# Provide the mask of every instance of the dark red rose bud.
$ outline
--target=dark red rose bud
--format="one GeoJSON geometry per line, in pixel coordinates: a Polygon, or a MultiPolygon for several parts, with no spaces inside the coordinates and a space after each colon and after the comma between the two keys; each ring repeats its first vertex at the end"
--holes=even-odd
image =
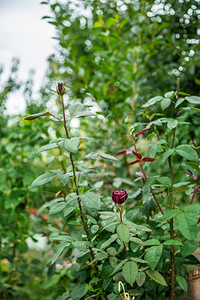
{"type": "Polygon", "coordinates": [[[58,82],[56,90],[59,95],[62,95],[66,93],[66,87],[65,89],[66,83],[61,83],[63,82],[59,83],[58,82]]]}
{"type": "Polygon", "coordinates": [[[112,195],[112,199],[115,203],[120,204],[124,203],[128,197],[128,193],[124,190],[117,190],[113,192],[112,195]]]}

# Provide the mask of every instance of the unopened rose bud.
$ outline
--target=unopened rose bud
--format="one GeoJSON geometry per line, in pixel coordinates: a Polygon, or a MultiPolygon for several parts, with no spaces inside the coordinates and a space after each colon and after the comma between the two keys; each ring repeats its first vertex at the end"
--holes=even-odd
{"type": "Polygon", "coordinates": [[[66,84],[67,83],[61,83],[63,82],[57,84],[56,92],[60,95],[62,95],[66,93],[66,86],[65,88],[66,84]]]}
{"type": "Polygon", "coordinates": [[[117,190],[113,192],[112,195],[112,199],[115,203],[120,204],[124,203],[128,197],[128,193],[124,190],[117,190]]]}

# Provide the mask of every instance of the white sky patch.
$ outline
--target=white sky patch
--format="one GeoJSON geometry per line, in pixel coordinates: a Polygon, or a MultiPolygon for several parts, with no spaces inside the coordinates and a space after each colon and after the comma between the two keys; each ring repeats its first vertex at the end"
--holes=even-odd
{"type": "MultiPolygon", "coordinates": [[[[19,78],[24,81],[28,79],[30,69],[35,69],[34,82],[34,90],[36,91],[41,85],[47,66],[47,57],[54,52],[54,48],[57,42],[51,37],[55,36],[55,32],[53,26],[47,23],[47,21],[41,19],[45,15],[49,15],[49,10],[48,5],[40,5],[40,0],[5,0],[7,1],[0,0],[0,65],[3,65],[4,70],[1,82],[7,79],[9,72],[12,58],[15,57],[20,58],[19,78]]],[[[24,111],[25,103],[22,94],[19,92],[11,95],[7,104],[7,109],[9,114],[20,113],[24,111]]]]}

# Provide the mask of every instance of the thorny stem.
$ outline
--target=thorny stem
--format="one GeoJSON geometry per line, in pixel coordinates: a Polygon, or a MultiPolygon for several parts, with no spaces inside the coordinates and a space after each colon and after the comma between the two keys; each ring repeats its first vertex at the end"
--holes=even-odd
{"type": "MultiPolygon", "coordinates": [[[[84,217],[81,200],[80,198],[78,186],[76,174],[75,164],[74,162],[72,153],[70,151],[70,159],[72,167],[73,173],[73,180],[75,188],[75,192],[76,192],[79,209],[82,223],[88,240],[90,242],[91,240],[89,230],[86,222],[84,217]]],[[[66,134],[68,140],[69,138],[69,133],[66,124],[66,120],[64,104],[63,96],[61,96],[62,107],[63,113],[64,123],[64,127],[66,134]]],[[[94,254],[92,248],[89,246],[90,253],[92,257],[93,260],[94,258],[94,254]]]]}
{"type": "Polygon", "coordinates": [[[124,211],[123,207],[118,209],[120,210],[120,223],[122,224],[123,223],[122,216],[124,211]]]}
{"type": "Polygon", "coordinates": [[[193,203],[196,193],[198,190],[200,186],[200,185],[196,185],[196,187],[195,187],[193,192],[192,195],[190,202],[190,204],[194,204],[193,203]]]}
{"type": "MultiPolygon", "coordinates": [[[[163,216],[164,214],[164,213],[161,206],[160,205],[160,204],[154,192],[153,193],[153,189],[151,187],[151,192],[156,203],[159,209],[163,216]]],[[[140,167],[146,181],[148,178],[144,170],[143,165],[144,164],[140,163],[140,167]]]]}
{"type": "MultiPolygon", "coordinates": [[[[123,207],[119,207],[120,215],[120,224],[123,224],[123,220],[122,217],[124,210],[124,208],[123,207]]],[[[126,257],[128,257],[127,248],[126,249],[126,245],[124,242],[124,248],[126,257]]]]}
{"type": "MultiPolygon", "coordinates": [[[[65,172],[65,168],[62,158],[60,161],[63,171],[65,172]]],[[[58,145],[60,155],[61,157],[62,152],[61,151],[61,147],[58,145]]]]}
{"type": "MultiPolygon", "coordinates": [[[[171,300],[173,300],[175,295],[175,250],[173,245],[172,244],[170,251],[170,263],[171,279],[170,286],[171,284],[170,299],[171,300]]],[[[169,191],[170,195],[170,209],[173,209],[174,207],[173,185],[174,181],[174,174],[172,164],[171,154],[168,158],[169,170],[170,170],[171,186],[169,191]]],[[[173,218],[171,218],[170,221],[170,238],[173,239],[174,239],[174,227],[173,218]]],[[[179,82],[179,78],[177,78],[177,89],[176,98],[177,102],[179,98],[179,93],[180,87],[179,82]]],[[[175,141],[176,128],[174,128],[173,133],[171,148],[172,149],[173,149],[175,141]]],[[[166,133],[166,137],[168,145],[169,147],[169,142],[167,134],[166,133]]],[[[178,115],[176,108],[176,119],[178,115]]]]}
{"type": "MultiPolygon", "coordinates": [[[[173,245],[171,245],[170,254],[170,262],[171,280],[171,284],[170,282],[171,287],[170,296],[170,300],[173,300],[174,298],[175,280],[175,250],[173,245]]],[[[173,190],[173,183],[174,175],[172,166],[171,155],[168,159],[169,166],[170,172],[171,181],[170,194],[170,209],[173,209],[174,207],[173,190]]],[[[173,218],[171,218],[170,221],[170,238],[173,239],[174,239],[174,229],[173,218]]]]}

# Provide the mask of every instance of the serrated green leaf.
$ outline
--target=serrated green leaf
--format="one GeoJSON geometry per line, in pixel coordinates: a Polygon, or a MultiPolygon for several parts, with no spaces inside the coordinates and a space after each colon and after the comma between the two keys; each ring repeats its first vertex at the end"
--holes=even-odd
{"type": "Polygon", "coordinates": [[[171,99],[165,98],[161,101],[160,105],[161,103],[161,107],[162,111],[166,109],[166,108],[170,106],[171,102],[171,99]]]}
{"type": "Polygon", "coordinates": [[[70,181],[70,176],[69,178],[68,174],[60,174],[60,173],[57,175],[59,180],[64,186],[70,181]]]}
{"type": "Polygon", "coordinates": [[[73,247],[79,249],[81,251],[86,251],[86,246],[85,242],[81,241],[75,241],[73,242],[72,243],[73,247]]]}
{"type": "Polygon", "coordinates": [[[162,177],[158,178],[158,181],[164,185],[164,186],[171,187],[171,181],[169,177],[162,177]]]}
{"type": "Polygon", "coordinates": [[[94,152],[88,154],[84,157],[87,159],[89,159],[96,160],[97,158],[97,156],[98,154],[94,152]]]}
{"type": "Polygon", "coordinates": [[[64,217],[66,217],[71,214],[71,213],[75,211],[75,208],[73,207],[66,207],[64,210],[64,217]]]}
{"type": "Polygon", "coordinates": [[[37,215],[39,215],[43,212],[45,208],[50,207],[53,205],[55,204],[53,203],[57,203],[61,201],[62,201],[63,203],[64,199],[62,196],[61,198],[57,198],[43,204],[39,209],[37,213],[37,215]]]}
{"type": "Polygon", "coordinates": [[[144,242],[140,239],[135,237],[132,237],[131,235],[130,240],[130,241],[140,245],[143,245],[144,242]]]}
{"type": "Polygon", "coordinates": [[[102,250],[106,248],[117,239],[118,235],[117,237],[117,234],[112,235],[107,241],[106,241],[101,245],[100,249],[102,250]]]}
{"type": "Polygon", "coordinates": [[[176,280],[179,286],[186,292],[187,292],[188,288],[188,283],[184,277],[180,276],[176,276],[176,280]]]}
{"type": "Polygon", "coordinates": [[[198,155],[196,151],[189,145],[181,145],[179,146],[175,149],[177,153],[188,160],[193,161],[199,162],[198,161],[198,155]]]}
{"type": "Polygon", "coordinates": [[[111,247],[107,249],[108,254],[112,256],[116,256],[117,254],[117,250],[113,247],[111,247]]]}
{"type": "Polygon", "coordinates": [[[177,127],[178,123],[179,122],[175,119],[169,119],[167,123],[167,127],[170,129],[173,129],[177,127]]]}
{"type": "Polygon", "coordinates": [[[74,137],[76,138],[66,139],[64,140],[63,145],[64,149],[67,150],[67,151],[75,154],[78,150],[78,148],[80,144],[80,138],[74,137]]]}
{"type": "Polygon", "coordinates": [[[144,257],[151,269],[155,269],[155,268],[157,265],[161,257],[163,249],[163,245],[158,245],[160,246],[153,246],[148,249],[145,254],[145,257],[144,257]]]}
{"type": "Polygon", "coordinates": [[[125,224],[122,224],[118,225],[117,229],[117,233],[120,240],[126,244],[129,240],[130,236],[130,232],[128,226],[125,225],[125,224]]]}
{"type": "Polygon", "coordinates": [[[86,155],[85,158],[88,159],[96,160],[98,155],[99,156],[102,157],[100,158],[116,161],[118,161],[118,159],[113,156],[109,155],[105,153],[97,153],[93,152],[91,153],[86,155]]]}
{"type": "Polygon", "coordinates": [[[54,179],[57,175],[58,174],[50,173],[45,173],[47,174],[43,174],[38,177],[32,182],[31,187],[31,188],[43,185],[49,182],[54,179]]]}
{"type": "Polygon", "coordinates": [[[152,270],[147,270],[146,273],[151,279],[158,283],[162,285],[167,286],[167,284],[164,278],[158,271],[152,270]]]}
{"type": "Polygon", "coordinates": [[[190,241],[187,241],[183,242],[182,248],[181,246],[180,249],[181,254],[184,258],[188,256],[189,255],[190,255],[195,252],[195,250],[199,247],[195,244],[197,243],[193,243],[190,241]]]}
{"type": "MultiPolygon", "coordinates": [[[[113,225],[118,225],[119,224],[119,220],[112,222],[107,222],[110,220],[105,220],[107,221],[102,221],[102,227],[103,227],[102,231],[106,229],[107,229],[107,231],[115,232],[114,231],[109,229],[114,228],[115,228],[117,227],[113,225]]],[[[115,220],[115,218],[110,219],[113,220],[115,220]]]]}
{"type": "Polygon", "coordinates": [[[74,240],[71,236],[63,235],[58,235],[60,236],[53,237],[53,240],[65,242],[70,242],[70,243],[74,241],[74,240]]]}
{"type": "Polygon", "coordinates": [[[92,225],[90,230],[92,234],[94,234],[99,230],[99,226],[97,225],[92,225]]]}
{"type": "Polygon", "coordinates": [[[55,262],[61,254],[65,248],[69,246],[70,244],[71,243],[64,242],[56,246],[53,257],[51,261],[51,264],[55,263],[55,262]]]}
{"type": "Polygon", "coordinates": [[[181,246],[183,245],[181,241],[177,240],[170,239],[166,241],[162,244],[165,245],[171,245],[169,246],[173,245],[178,246],[176,245],[181,246]]]}
{"type": "Polygon", "coordinates": [[[157,96],[152,98],[147,102],[147,103],[142,106],[144,107],[148,107],[156,103],[157,102],[162,100],[164,98],[161,96],[157,96]]]}
{"type": "Polygon", "coordinates": [[[196,96],[192,96],[188,97],[185,97],[185,98],[189,103],[196,104],[200,104],[200,97],[196,96]]]}
{"type": "Polygon", "coordinates": [[[126,281],[132,286],[136,279],[138,272],[138,268],[136,263],[132,261],[129,261],[125,263],[122,269],[122,273],[126,281]]]}
{"type": "Polygon", "coordinates": [[[174,189],[175,188],[179,188],[183,186],[186,186],[190,184],[190,182],[178,182],[180,183],[173,184],[174,189]]]}
{"type": "Polygon", "coordinates": [[[174,149],[170,149],[168,150],[164,153],[162,157],[162,161],[164,161],[170,156],[174,153],[175,150],[174,149]]]}
{"type": "Polygon", "coordinates": [[[145,264],[149,263],[145,260],[140,258],[134,257],[129,258],[135,262],[142,263],[147,263],[145,264]]]}
{"type": "Polygon", "coordinates": [[[100,201],[100,197],[99,194],[92,192],[88,192],[86,193],[81,195],[80,197],[84,206],[90,208],[96,209],[96,210],[100,209],[100,205],[101,205],[100,201]]]}
{"type": "Polygon", "coordinates": [[[111,276],[112,276],[117,272],[120,270],[121,270],[122,266],[126,263],[128,259],[125,259],[119,263],[110,275],[111,276]]]}
{"type": "Polygon", "coordinates": [[[143,242],[144,247],[145,246],[149,246],[160,245],[160,241],[156,239],[150,239],[148,240],[143,242]]]}
{"type": "Polygon", "coordinates": [[[48,144],[44,146],[42,146],[42,147],[38,149],[36,153],[38,154],[44,151],[50,150],[51,149],[56,148],[59,146],[55,143],[50,143],[52,144],[48,144]]]}
{"type": "Polygon", "coordinates": [[[184,98],[180,98],[180,100],[179,98],[175,105],[175,108],[179,106],[179,105],[185,101],[185,99],[184,98]]]}
{"type": "Polygon", "coordinates": [[[108,255],[105,251],[101,251],[103,252],[100,252],[95,256],[94,261],[93,259],[90,263],[90,265],[97,261],[100,261],[108,257],[108,255]]]}
{"type": "Polygon", "coordinates": [[[173,209],[166,211],[162,217],[158,219],[158,221],[163,222],[169,220],[180,213],[180,210],[176,208],[177,209],[173,209]]]}
{"type": "Polygon", "coordinates": [[[109,155],[105,153],[97,153],[101,158],[115,161],[118,161],[118,159],[113,156],[109,155]]]}
{"type": "Polygon", "coordinates": [[[200,204],[191,204],[186,206],[182,209],[186,212],[188,211],[189,212],[196,212],[200,211],[200,204]]]}
{"type": "Polygon", "coordinates": [[[61,203],[56,203],[52,206],[51,207],[49,211],[49,214],[52,215],[52,214],[56,214],[64,210],[64,209],[67,205],[67,203],[59,202],[61,203]]]}
{"type": "Polygon", "coordinates": [[[170,98],[174,95],[174,91],[170,91],[164,94],[165,99],[166,98],[170,98]]]}
{"type": "Polygon", "coordinates": [[[137,230],[139,230],[147,232],[151,232],[152,230],[146,226],[140,225],[135,224],[137,230]]]}
{"type": "Polygon", "coordinates": [[[184,237],[189,240],[193,240],[196,238],[197,234],[197,221],[196,217],[193,212],[181,212],[181,213],[177,215],[177,222],[178,228],[184,237]]]}
{"type": "Polygon", "coordinates": [[[144,283],[146,279],[146,275],[145,272],[138,272],[136,279],[136,282],[139,287],[141,287],[144,283]]]}
{"type": "Polygon", "coordinates": [[[78,300],[84,297],[84,296],[87,292],[88,291],[85,287],[85,284],[82,284],[78,283],[80,284],[76,285],[72,288],[71,295],[71,299],[74,300],[78,300]]]}

